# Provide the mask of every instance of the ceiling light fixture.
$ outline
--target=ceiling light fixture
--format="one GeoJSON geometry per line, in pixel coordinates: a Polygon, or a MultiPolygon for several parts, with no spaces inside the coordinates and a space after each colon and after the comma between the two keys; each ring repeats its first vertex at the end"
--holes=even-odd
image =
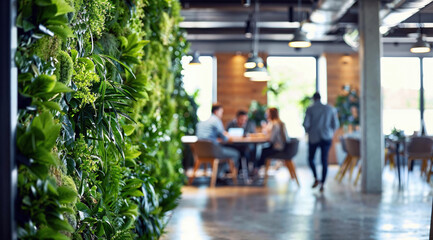
{"type": "Polygon", "coordinates": [[[245,37],[249,39],[252,37],[251,24],[251,14],[246,22],[245,31],[245,37]]]}
{"type": "Polygon", "coordinates": [[[293,39],[288,43],[289,46],[293,48],[307,48],[311,46],[311,42],[310,41],[302,30],[302,26],[301,9],[301,0],[298,0],[298,19],[300,23],[300,26],[294,35],[293,39]]]}
{"type": "MultiPolygon", "coordinates": [[[[245,73],[244,71],[244,76],[249,78],[252,79],[250,80],[255,79],[255,81],[259,81],[259,79],[264,79],[269,76],[269,75],[265,66],[262,58],[258,56],[258,44],[259,30],[257,24],[259,17],[259,0],[255,0],[255,7],[253,17],[254,30],[253,45],[253,51],[250,55],[247,61],[244,65],[246,69],[245,73]]],[[[263,81],[268,81],[266,80],[260,80],[263,81]]]]}
{"type": "Polygon", "coordinates": [[[199,59],[200,55],[198,51],[194,51],[192,58],[192,59],[189,64],[190,65],[200,65],[201,63],[199,59]]]}
{"type": "Polygon", "coordinates": [[[419,26],[417,40],[415,44],[411,46],[410,52],[415,53],[426,53],[430,52],[430,44],[423,40],[423,29],[421,25],[421,13],[419,13],[419,26]]]}

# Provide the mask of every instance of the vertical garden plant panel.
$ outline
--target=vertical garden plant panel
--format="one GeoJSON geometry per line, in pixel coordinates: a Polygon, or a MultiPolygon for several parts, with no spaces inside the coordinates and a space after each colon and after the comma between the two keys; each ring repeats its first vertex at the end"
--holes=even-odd
{"type": "Polygon", "coordinates": [[[15,58],[19,73],[19,110],[17,136],[19,171],[18,234],[20,239],[157,239],[162,235],[170,211],[176,207],[184,179],[181,164],[182,148],[180,140],[181,136],[192,131],[195,123],[195,105],[193,99],[186,94],[182,86],[180,61],[188,49],[184,32],[178,27],[180,20],[180,6],[177,0],[19,0],[17,23],[19,30],[19,46],[15,58]]]}

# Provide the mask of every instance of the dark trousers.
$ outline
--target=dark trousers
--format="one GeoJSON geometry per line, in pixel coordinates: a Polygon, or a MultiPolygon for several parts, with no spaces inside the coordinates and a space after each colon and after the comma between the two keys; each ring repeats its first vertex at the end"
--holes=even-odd
{"type": "Polygon", "coordinates": [[[321,140],[320,142],[316,143],[309,143],[309,149],[308,160],[315,179],[318,180],[314,159],[317,148],[319,147],[321,152],[322,173],[322,178],[321,182],[324,183],[326,179],[327,172],[328,166],[328,155],[332,142],[332,140],[321,140]]]}
{"type": "Polygon", "coordinates": [[[265,162],[268,157],[281,151],[277,150],[276,150],[271,146],[263,148],[261,153],[261,157],[260,157],[259,161],[256,162],[255,167],[255,168],[259,168],[264,165],[265,162]]]}

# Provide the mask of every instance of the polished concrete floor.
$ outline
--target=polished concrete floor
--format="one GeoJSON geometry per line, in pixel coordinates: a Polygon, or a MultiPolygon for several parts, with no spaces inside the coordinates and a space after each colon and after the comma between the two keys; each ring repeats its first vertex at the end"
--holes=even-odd
{"type": "Polygon", "coordinates": [[[285,168],[281,168],[271,177],[267,187],[251,186],[218,186],[214,189],[208,188],[205,184],[194,186],[187,186],[183,188],[183,195],[179,206],[173,213],[162,239],[186,239],[190,240],[225,239],[292,239],[296,240],[325,239],[335,240],[342,239],[405,239],[428,239],[430,227],[430,221],[432,202],[432,188],[419,175],[419,168],[405,178],[403,190],[399,191],[394,171],[385,168],[383,179],[383,194],[362,194],[359,186],[355,187],[345,178],[341,184],[333,180],[338,167],[331,167],[324,192],[320,193],[318,189],[311,189],[312,178],[308,168],[301,167],[297,170],[301,184],[299,188],[294,181],[289,181],[289,173],[285,168]]]}

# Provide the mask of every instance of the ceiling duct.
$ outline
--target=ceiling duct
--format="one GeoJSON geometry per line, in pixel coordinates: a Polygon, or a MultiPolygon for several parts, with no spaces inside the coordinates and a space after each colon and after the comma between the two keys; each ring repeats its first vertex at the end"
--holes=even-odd
{"type": "Polygon", "coordinates": [[[304,24],[302,28],[307,34],[310,39],[316,39],[322,37],[332,30],[336,27],[336,23],[352,6],[357,0],[321,0],[317,5],[317,6],[311,14],[310,17],[310,22],[304,24]]]}
{"type": "Polygon", "coordinates": [[[432,2],[432,0],[395,0],[390,3],[386,4],[384,9],[380,11],[380,18],[382,19],[381,28],[381,33],[386,34],[389,30],[418,12],[432,2]]]}

